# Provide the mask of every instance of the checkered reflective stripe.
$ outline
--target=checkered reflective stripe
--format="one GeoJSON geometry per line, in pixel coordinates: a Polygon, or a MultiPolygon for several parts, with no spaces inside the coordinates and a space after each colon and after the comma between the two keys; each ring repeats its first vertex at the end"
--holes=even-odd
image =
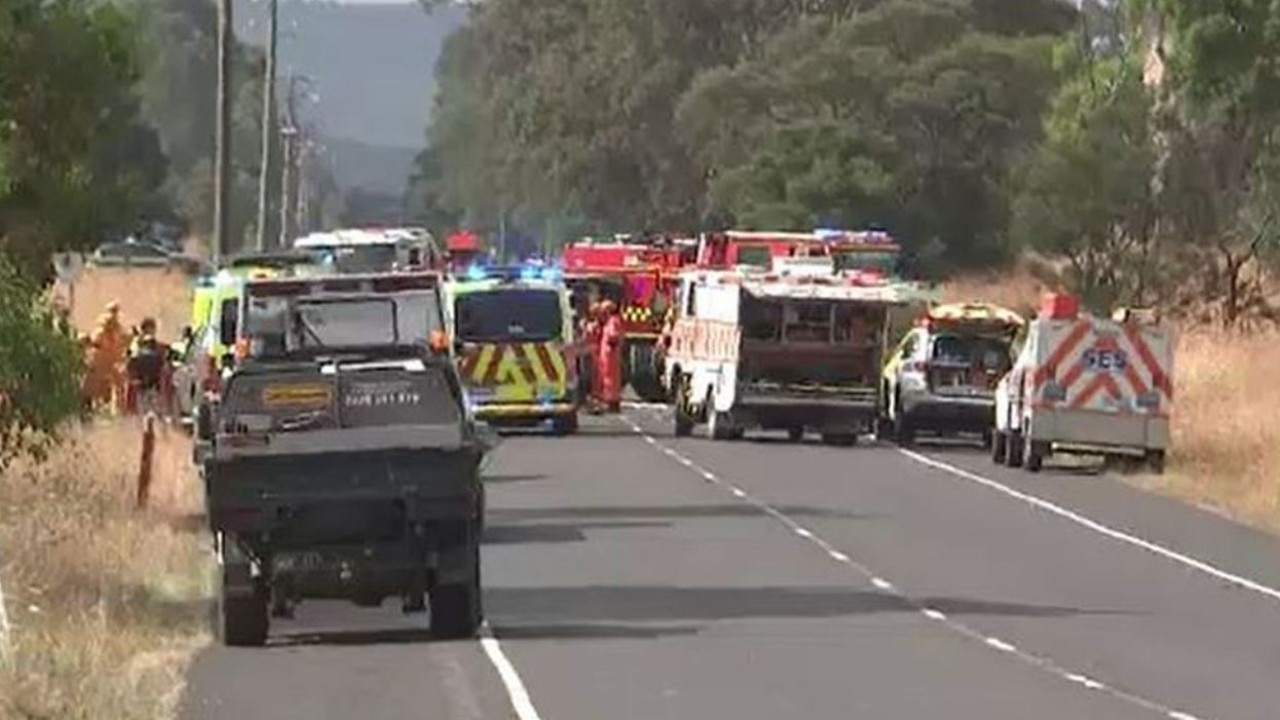
{"type": "Polygon", "coordinates": [[[621,317],[625,322],[634,323],[640,323],[647,322],[653,319],[653,312],[651,308],[647,306],[640,306],[627,306],[622,308],[620,312],[621,317]]]}

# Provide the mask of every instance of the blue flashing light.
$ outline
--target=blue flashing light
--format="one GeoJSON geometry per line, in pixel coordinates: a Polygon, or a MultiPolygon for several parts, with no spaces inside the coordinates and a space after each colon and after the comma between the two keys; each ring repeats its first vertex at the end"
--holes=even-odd
{"type": "Polygon", "coordinates": [[[542,278],[542,272],[538,267],[532,266],[525,266],[520,271],[520,280],[529,281],[537,280],[542,278]]]}
{"type": "Polygon", "coordinates": [[[469,266],[466,272],[466,276],[468,280],[482,280],[486,278],[487,274],[485,268],[474,263],[473,265],[469,266]]]}

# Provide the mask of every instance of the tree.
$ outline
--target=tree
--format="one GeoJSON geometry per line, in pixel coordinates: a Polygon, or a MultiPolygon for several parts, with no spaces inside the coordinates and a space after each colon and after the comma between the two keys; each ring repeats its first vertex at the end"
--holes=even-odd
{"type": "Polygon", "coordinates": [[[1155,209],[1151,181],[1155,166],[1155,150],[1150,133],[1151,95],[1143,83],[1139,65],[1124,57],[1090,61],[1069,43],[1061,48],[1060,67],[1068,79],[1055,97],[1046,118],[1044,142],[1022,170],[1014,213],[1014,233],[1031,247],[1049,255],[1070,260],[1071,281],[1088,305],[1104,310],[1119,301],[1140,303],[1148,300],[1154,273],[1152,250],[1155,209]]]}
{"type": "Polygon", "coordinates": [[[0,472],[17,456],[25,452],[41,450],[54,435],[60,424],[79,413],[79,385],[82,369],[74,339],[60,327],[48,305],[43,303],[38,282],[0,257],[0,472]]]}
{"type": "Polygon", "coordinates": [[[152,132],[143,124],[132,89],[141,71],[134,42],[135,18],[121,6],[89,0],[12,0],[0,13],[0,140],[8,180],[0,191],[0,249],[32,277],[45,278],[50,274],[48,259],[53,250],[89,248],[109,233],[135,225],[164,172],[164,161],[152,132]]]}

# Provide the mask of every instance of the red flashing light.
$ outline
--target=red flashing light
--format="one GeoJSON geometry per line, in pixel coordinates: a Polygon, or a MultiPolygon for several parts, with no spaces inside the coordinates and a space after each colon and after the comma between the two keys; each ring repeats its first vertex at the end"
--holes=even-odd
{"type": "Polygon", "coordinates": [[[1050,292],[1043,295],[1040,311],[1041,315],[1049,319],[1061,320],[1066,319],[1075,319],[1080,313],[1079,299],[1070,294],[1050,292]]]}

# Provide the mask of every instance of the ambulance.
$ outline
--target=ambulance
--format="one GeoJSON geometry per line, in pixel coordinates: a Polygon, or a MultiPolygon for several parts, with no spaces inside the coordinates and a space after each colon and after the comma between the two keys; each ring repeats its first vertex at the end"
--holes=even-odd
{"type": "Polygon", "coordinates": [[[1170,438],[1170,414],[1173,398],[1173,357],[1175,333],[1155,313],[1120,310],[1110,319],[1081,312],[1077,299],[1067,295],[1047,294],[1038,317],[1029,324],[1024,343],[1012,368],[997,384],[992,457],[997,463],[1038,473],[1053,454],[1099,455],[1135,469],[1145,466],[1154,473],[1162,473],[1170,438]]]}
{"type": "Polygon", "coordinates": [[[985,444],[990,442],[995,409],[995,386],[1013,364],[1013,341],[1026,322],[1017,312],[996,305],[981,303],[950,303],[931,307],[904,336],[887,359],[881,376],[877,434],[903,445],[911,444],[919,432],[948,436],[963,433],[980,433],[985,444]]]}
{"type": "Polygon", "coordinates": [[[534,265],[510,268],[490,268],[474,265],[463,274],[450,279],[445,286],[445,316],[469,406],[475,418],[495,427],[533,427],[549,422],[552,434],[565,435],[576,432],[579,424],[579,397],[577,357],[570,294],[557,268],[534,265]]]}

